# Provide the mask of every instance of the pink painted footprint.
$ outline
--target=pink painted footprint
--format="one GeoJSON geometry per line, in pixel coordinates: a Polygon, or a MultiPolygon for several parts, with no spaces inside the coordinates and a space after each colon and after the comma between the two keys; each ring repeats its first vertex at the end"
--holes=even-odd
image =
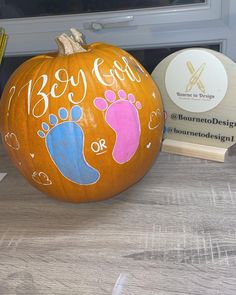
{"type": "Polygon", "coordinates": [[[136,100],[134,95],[130,93],[128,94],[123,90],[119,90],[118,93],[119,99],[117,99],[115,92],[111,90],[107,90],[104,94],[105,98],[101,97],[95,97],[94,102],[95,107],[101,111],[106,111],[105,116],[105,120],[110,127],[115,131],[116,135],[116,139],[112,154],[114,159],[117,163],[122,164],[128,162],[132,158],[136,151],[139,145],[141,131],[138,110],[142,108],[141,103],[136,100]]]}

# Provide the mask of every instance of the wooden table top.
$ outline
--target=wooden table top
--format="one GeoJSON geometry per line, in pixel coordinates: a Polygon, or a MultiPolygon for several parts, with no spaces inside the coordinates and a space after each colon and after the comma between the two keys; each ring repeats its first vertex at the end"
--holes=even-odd
{"type": "Polygon", "coordinates": [[[115,295],[167,295],[180,294],[229,295],[236,294],[236,160],[232,159],[225,163],[221,163],[160,153],[153,167],[139,183],[112,199],[98,203],[80,204],[63,203],[49,198],[40,193],[24,180],[12,165],[0,144],[0,172],[8,174],[0,183],[0,295],[14,294],[35,295],[39,294],[100,295],[110,294],[115,295]]]}

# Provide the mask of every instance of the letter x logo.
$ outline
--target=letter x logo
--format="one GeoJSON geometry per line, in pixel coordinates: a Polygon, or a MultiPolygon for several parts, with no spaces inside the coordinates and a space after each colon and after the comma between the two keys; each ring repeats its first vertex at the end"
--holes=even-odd
{"type": "Polygon", "coordinates": [[[206,63],[203,63],[199,68],[195,70],[191,62],[192,61],[187,61],[186,65],[191,75],[191,76],[186,87],[186,92],[190,92],[195,84],[199,90],[204,93],[205,93],[205,89],[204,85],[200,79],[201,76],[203,72],[206,65],[206,63]]]}

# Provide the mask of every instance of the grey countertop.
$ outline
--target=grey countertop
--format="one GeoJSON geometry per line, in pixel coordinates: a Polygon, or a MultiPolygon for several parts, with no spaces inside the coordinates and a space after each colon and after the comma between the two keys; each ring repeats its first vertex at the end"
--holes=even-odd
{"type": "Polygon", "coordinates": [[[136,295],[213,294],[236,294],[236,160],[219,163],[167,154],[160,153],[153,167],[141,181],[119,195],[106,201],[86,204],[73,204],[60,202],[49,198],[40,193],[24,180],[12,165],[0,143],[0,172],[6,172],[7,176],[0,182],[0,295],[15,294],[50,294],[103,295],[107,294],[118,295],[136,295]]]}

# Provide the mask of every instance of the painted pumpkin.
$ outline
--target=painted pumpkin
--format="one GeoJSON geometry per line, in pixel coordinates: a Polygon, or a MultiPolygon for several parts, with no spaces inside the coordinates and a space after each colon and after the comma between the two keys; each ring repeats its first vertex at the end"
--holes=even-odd
{"type": "Polygon", "coordinates": [[[29,182],[43,193],[65,201],[77,202],[96,201],[111,197],[126,189],[143,177],[153,163],[161,145],[163,124],[163,109],[159,92],[151,77],[139,63],[128,53],[117,47],[101,43],[94,43],[86,46],[81,44],[81,33],[71,28],[72,36],[63,34],[56,39],[60,51],[56,54],[47,54],[34,57],[22,64],[11,76],[4,90],[0,104],[0,130],[5,147],[16,167],[29,182]]]}

